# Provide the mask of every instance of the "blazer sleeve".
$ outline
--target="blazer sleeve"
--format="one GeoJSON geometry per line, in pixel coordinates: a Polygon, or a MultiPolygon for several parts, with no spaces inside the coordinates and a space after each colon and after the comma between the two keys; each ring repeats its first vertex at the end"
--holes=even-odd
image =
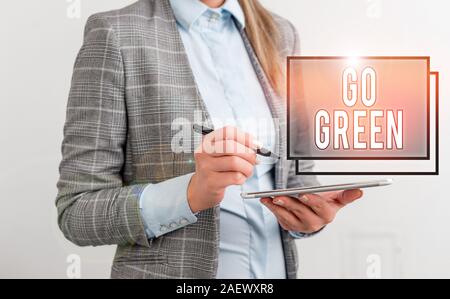
{"type": "Polygon", "coordinates": [[[89,18],[86,26],[83,45],[76,59],[68,103],[62,150],[62,161],[60,165],[60,177],[57,184],[58,192],[56,202],[59,226],[67,239],[80,246],[88,246],[134,244],[149,246],[139,208],[139,198],[145,186],[141,185],[125,186],[121,174],[124,162],[124,148],[126,143],[127,125],[125,102],[125,87],[124,68],[119,44],[113,29],[103,17],[95,15],[89,18]]]}
{"type": "MultiPolygon", "coordinates": [[[[302,186],[310,186],[319,185],[319,181],[315,175],[296,175],[296,164],[297,163],[293,162],[289,171],[287,187],[292,188],[302,186]]],[[[297,121],[293,126],[297,127],[296,131],[300,137],[296,140],[302,140],[301,144],[295,144],[296,148],[303,151],[310,147],[308,143],[311,139],[308,132],[308,127],[306,123],[300,123],[296,117],[297,121]]],[[[292,56],[296,56],[300,55],[300,40],[298,32],[294,25],[289,22],[290,28],[291,28],[293,44],[291,52],[290,52],[292,56]]],[[[314,167],[314,162],[311,160],[299,160],[299,168],[301,172],[312,172],[314,167]]]]}

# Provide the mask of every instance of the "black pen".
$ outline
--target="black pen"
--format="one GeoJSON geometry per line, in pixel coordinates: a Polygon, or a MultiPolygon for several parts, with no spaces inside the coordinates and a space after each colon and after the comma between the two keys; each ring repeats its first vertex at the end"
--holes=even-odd
{"type": "MultiPolygon", "coordinates": [[[[280,157],[274,153],[269,150],[264,148],[262,145],[263,144],[256,144],[257,148],[255,149],[257,154],[264,157],[271,157],[276,159],[280,159],[280,157]]],[[[215,130],[202,126],[194,124],[193,127],[194,132],[201,134],[204,136],[209,134],[213,132],[215,130]]]]}

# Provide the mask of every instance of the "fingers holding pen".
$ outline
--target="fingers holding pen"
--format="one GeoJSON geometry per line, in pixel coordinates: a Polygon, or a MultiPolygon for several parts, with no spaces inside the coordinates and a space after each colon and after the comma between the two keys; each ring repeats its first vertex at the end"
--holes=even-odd
{"type": "Polygon", "coordinates": [[[204,154],[213,157],[233,156],[239,157],[254,165],[258,163],[255,143],[259,143],[249,134],[245,133],[234,127],[226,127],[212,132],[204,136],[202,146],[197,150],[197,154],[204,154]]]}
{"type": "Polygon", "coordinates": [[[253,136],[249,134],[244,132],[237,128],[232,126],[226,126],[211,133],[205,136],[204,142],[209,143],[214,143],[219,141],[223,141],[227,140],[234,141],[250,149],[256,149],[260,143],[255,140],[253,136]]]}
{"type": "Polygon", "coordinates": [[[256,151],[244,145],[233,140],[221,140],[211,144],[206,144],[206,148],[204,148],[207,154],[213,157],[232,156],[238,157],[245,160],[253,165],[257,164],[257,158],[256,151]]]}
{"type": "Polygon", "coordinates": [[[207,158],[206,165],[211,171],[218,172],[239,172],[243,174],[247,179],[253,175],[254,168],[254,164],[250,163],[249,161],[238,156],[221,156],[219,157],[211,157],[207,158]]]}
{"type": "Polygon", "coordinates": [[[226,188],[233,185],[243,185],[253,174],[253,170],[257,162],[254,140],[252,136],[233,127],[228,127],[207,133],[202,133],[204,136],[201,146],[194,152],[196,170],[188,186],[188,201],[192,211],[196,212],[217,206],[223,200],[226,188]]]}

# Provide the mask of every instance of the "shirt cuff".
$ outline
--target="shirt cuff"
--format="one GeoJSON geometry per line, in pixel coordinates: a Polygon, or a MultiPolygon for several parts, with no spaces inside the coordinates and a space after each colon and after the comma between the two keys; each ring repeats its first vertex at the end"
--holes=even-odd
{"type": "Polygon", "coordinates": [[[149,239],[156,238],[196,222],[197,218],[190,209],[187,197],[187,189],[193,174],[189,174],[156,184],[151,184],[146,187],[142,193],[140,199],[140,206],[146,234],[149,239]]]}
{"type": "Polygon", "coordinates": [[[325,229],[325,227],[316,232],[308,234],[307,233],[295,232],[290,231],[289,234],[295,239],[304,239],[308,238],[313,237],[321,232],[325,229]]]}

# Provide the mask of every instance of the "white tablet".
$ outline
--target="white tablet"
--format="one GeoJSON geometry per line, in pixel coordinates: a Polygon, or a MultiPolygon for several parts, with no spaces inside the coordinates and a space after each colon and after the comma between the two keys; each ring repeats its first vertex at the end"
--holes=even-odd
{"type": "Polygon", "coordinates": [[[286,196],[297,197],[298,195],[319,193],[333,191],[360,189],[378,187],[391,185],[394,181],[391,179],[380,180],[372,181],[351,183],[334,185],[328,185],[308,187],[297,188],[283,189],[269,191],[246,193],[241,193],[241,197],[244,199],[249,199],[271,197],[286,196]]]}

